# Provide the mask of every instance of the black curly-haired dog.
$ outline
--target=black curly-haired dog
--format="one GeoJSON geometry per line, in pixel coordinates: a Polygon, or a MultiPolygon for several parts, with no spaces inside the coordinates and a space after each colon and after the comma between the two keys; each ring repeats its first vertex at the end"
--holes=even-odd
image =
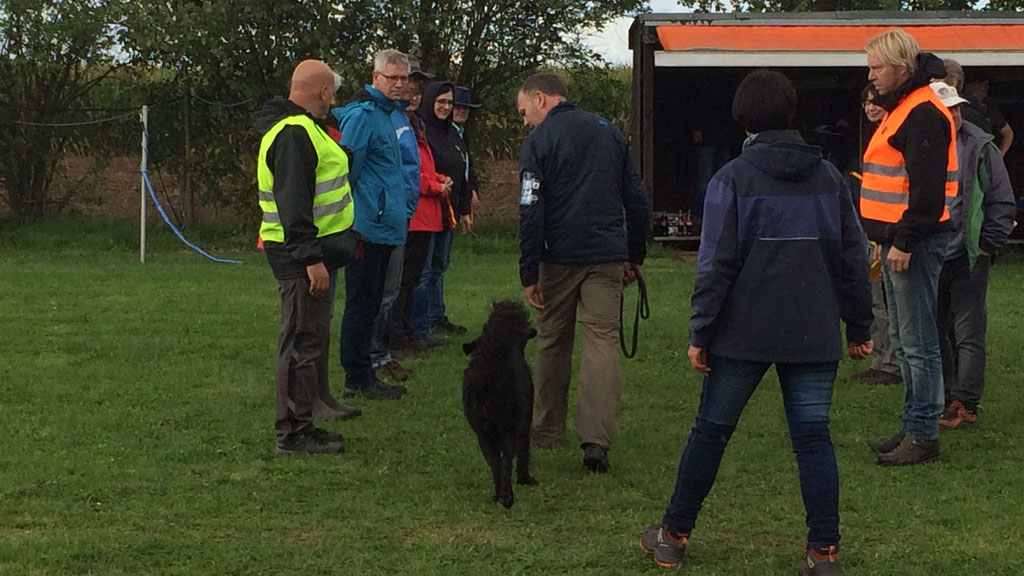
{"type": "Polygon", "coordinates": [[[493,498],[508,509],[514,504],[514,496],[511,484],[512,459],[516,458],[517,484],[537,484],[529,472],[530,431],[533,403],[533,382],[524,354],[524,348],[528,340],[536,336],[536,331],[530,325],[527,311],[521,303],[509,300],[495,303],[479,337],[463,345],[464,352],[471,357],[464,373],[463,386],[463,403],[464,413],[470,426],[477,435],[480,448],[492,472],[495,494],[493,498]]]}

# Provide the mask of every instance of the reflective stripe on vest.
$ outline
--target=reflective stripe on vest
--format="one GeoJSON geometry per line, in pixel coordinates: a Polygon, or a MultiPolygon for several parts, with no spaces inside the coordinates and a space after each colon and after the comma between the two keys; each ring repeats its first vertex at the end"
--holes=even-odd
{"type": "Polygon", "coordinates": [[[348,158],[339,145],[318,125],[308,115],[295,115],[283,119],[273,126],[262,138],[257,166],[258,198],[263,217],[259,235],[264,241],[285,242],[285,231],[281,223],[273,192],[274,178],[267,163],[267,154],[281,130],[292,125],[304,127],[317,153],[317,165],[315,175],[315,188],[312,203],[313,223],[318,230],[317,237],[341,232],[351,227],[354,220],[354,209],[348,175],[348,158]]]}
{"type": "Polygon", "coordinates": [[[927,102],[932,104],[945,116],[949,123],[950,138],[944,190],[945,202],[939,221],[950,220],[949,207],[957,196],[959,181],[955,126],[951,115],[928,85],[913,91],[886,116],[872,137],[864,155],[860,199],[861,216],[867,219],[890,223],[898,223],[909,204],[910,181],[903,154],[889,144],[889,140],[902,126],[910,112],[917,106],[927,102]]]}

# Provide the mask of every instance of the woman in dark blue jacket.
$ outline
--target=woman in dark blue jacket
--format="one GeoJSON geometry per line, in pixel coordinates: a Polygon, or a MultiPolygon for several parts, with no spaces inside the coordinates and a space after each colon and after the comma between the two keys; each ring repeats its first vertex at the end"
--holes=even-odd
{"type": "Polygon", "coordinates": [[[699,410],[680,463],[675,489],[661,523],[646,527],[640,543],[661,566],[678,566],[702,503],[713,484],[727,442],[735,428],[741,412],[767,370],[774,364],[780,380],[790,434],[797,460],[808,529],[807,550],[798,572],[807,575],[842,574],[839,564],[838,472],[829,430],[829,411],[838,362],[844,352],[839,320],[846,322],[847,350],[853,358],[865,358],[871,351],[870,328],[872,317],[866,242],[846,184],[837,169],[822,158],[820,148],[805,144],[797,132],[789,129],[797,104],[796,92],[785,75],[763,70],[752,73],[739,85],[733,101],[733,116],[749,134],[741,155],[722,168],[708,186],[692,307],[689,360],[704,376],[699,410]]]}

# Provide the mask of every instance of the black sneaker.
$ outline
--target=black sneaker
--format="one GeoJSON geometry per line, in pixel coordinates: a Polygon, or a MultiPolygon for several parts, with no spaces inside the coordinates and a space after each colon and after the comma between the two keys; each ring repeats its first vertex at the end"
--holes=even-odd
{"type": "Polygon", "coordinates": [[[607,455],[607,450],[597,444],[587,443],[582,446],[584,451],[583,464],[585,469],[591,472],[600,473],[606,473],[609,469],[609,463],[607,455]]]}
{"type": "Polygon", "coordinates": [[[804,558],[798,566],[798,574],[801,576],[843,576],[844,573],[838,559],[838,554],[834,545],[826,548],[809,548],[804,558]]]}
{"type": "Polygon", "coordinates": [[[369,385],[361,388],[351,388],[346,385],[343,392],[343,397],[351,397],[356,395],[360,395],[367,399],[374,400],[387,400],[398,399],[402,397],[406,391],[405,386],[397,385],[390,385],[383,382],[378,379],[374,379],[369,385]]]}
{"type": "Polygon", "coordinates": [[[905,436],[903,430],[899,430],[889,438],[883,440],[869,441],[868,445],[875,453],[880,455],[890,452],[900,445],[905,436]]]}
{"type": "Polygon", "coordinates": [[[467,333],[468,329],[464,326],[454,324],[445,316],[432,330],[433,332],[440,333],[459,335],[467,333]]]}
{"type": "Polygon", "coordinates": [[[877,463],[883,466],[903,466],[930,463],[938,460],[940,453],[938,439],[928,440],[912,436],[905,436],[902,442],[894,450],[879,455],[877,463]]]}
{"type": "Polygon", "coordinates": [[[683,558],[689,535],[685,534],[674,534],[667,530],[661,524],[654,524],[646,527],[642,534],[640,544],[641,549],[650,555],[658,565],[668,568],[675,568],[679,565],[683,558]]]}
{"type": "Polygon", "coordinates": [[[344,453],[344,444],[340,434],[332,433],[319,429],[314,428],[312,431],[295,434],[289,439],[276,445],[276,454],[295,454],[299,453],[318,454],[344,453]]]}

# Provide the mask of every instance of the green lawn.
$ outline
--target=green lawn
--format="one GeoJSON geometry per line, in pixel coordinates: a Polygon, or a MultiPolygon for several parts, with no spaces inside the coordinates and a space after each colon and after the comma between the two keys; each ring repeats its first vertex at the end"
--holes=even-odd
{"type": "MultiPolygon", "coordinates": [[[[345,433],[348,451],[343,455],[283,457],[273,455],[273,370],[279,309],[275,283],[261,255],[243,250],[250,240],[196,232],[202,246],[244,259],[243,265],[214,264],[181,249],[162,228],[153,232],[148,264],[139,265],[131,225],[51,224],[29,227],[0,223],[0,575],[276,574],[653,574],[661,572],[636,545],[642,525],[659,520],[673,485],[676,466],[697,407],[700,379],[685,360],[689,303],[694,267],[657,249],[645,267],[653,317],[642,325],[639,356],[621,363],[626,382],[610,475],[584,475],[580,451],[570,441],[553,450],[532,452],[537,487],[516,487],[517,503],[510,512],[492,503],[489,473],[461,413],[461,374],[466,362],[457,339],[418,362],[406,398],[396,402],[362,402],[362,418],[325,427],[345,433]]],[[[887,470],[877,467],[864,441],[888,435],[897,427],[902,389],[856,385],[846,378],[865,364],[843,361],[833,407],[833,434],[840,464],[843,562],[853,575],[1024,575],[1024,499],[1022,477],[1024,422],[1020,405],[1024,264],[1003,261],[992,270],[988,383],[979,430],[943,433],[940,464],[887,470]]],[[[748,406],[696,530],[682,572],[696,576],[794,574],[805,534],[801,499],[774,372],[748,406]]],[[[458,239],[446,286],[450,317],[478,332],[492,300],[520,296],[515,235],[506,229],[458,239]]],[[[341,391],[341,367],[332,362],[334,389],[341,391]]]]}

